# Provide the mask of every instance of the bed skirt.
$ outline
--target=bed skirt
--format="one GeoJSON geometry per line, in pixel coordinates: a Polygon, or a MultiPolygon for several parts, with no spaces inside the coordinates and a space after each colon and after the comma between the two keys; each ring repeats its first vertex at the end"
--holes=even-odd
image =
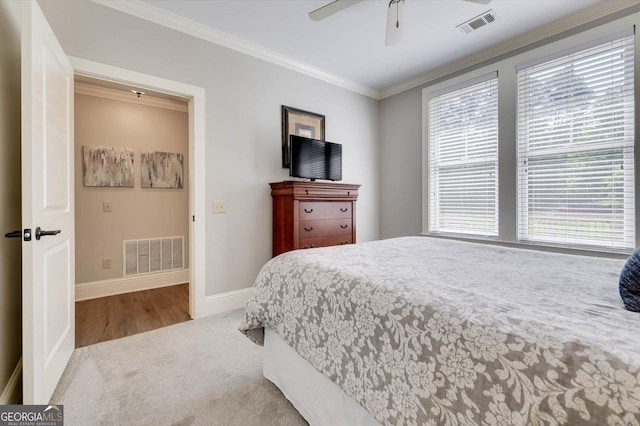
{"type": "Polygon", "coordinates": [[[340,424],[346,424],[354,426],[376,426],[380,425],[365,409],[342,391],[339,387],[300,356],[272,329],[265,329],[263,374],[269,380],[276,385],[311,426],[334,426],[340,424]]]}

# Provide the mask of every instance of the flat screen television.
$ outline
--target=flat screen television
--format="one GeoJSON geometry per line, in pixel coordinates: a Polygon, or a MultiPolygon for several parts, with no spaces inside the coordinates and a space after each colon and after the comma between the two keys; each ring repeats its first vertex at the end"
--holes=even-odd
{"type": "Polygon", "coordinates": [[[290,150],[291,150],[289,175],[293,177],[307,178],[313,181],[317,179],[325,180],[338,181],[342,180],[342,144],[334,143],[294,135],[290,135],[290,150]]]}

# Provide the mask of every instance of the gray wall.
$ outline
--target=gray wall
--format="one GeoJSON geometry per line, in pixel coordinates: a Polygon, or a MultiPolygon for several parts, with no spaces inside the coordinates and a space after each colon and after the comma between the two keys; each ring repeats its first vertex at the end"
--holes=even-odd
{"type": "Polygon", "coordinates": [[[415,235],[421,233],[421,213],[422,187],[421,183],[422,151],[421,143],[422,125],[422,96],[421,89],[413,89],[383,100],[380,107],[381,115],[381,213],[381,238],[388,238],[400,236],[415,235]]]}
{"type": "MultiPolygon", "coordinates": [[[[0,94],[0,170],[0,353],[0,395],[5,388],[21,357],[21,239],[4,239],[4,233],[19,229],[21,225],[20,172],[20,151],[21,147],[20,130],[20,34],[17,19],[19,8],[17,2],[0,0],[0,94]]],[[[0,403],[17,403],[13,401],[0,401],[0,403]]]]}
{"type": "Polygon", "coordinates": [[[251,287],[258,271],[271,256],[271,198],[268,183],[288,179],[288,171],[281,168],[280,105],[286,105],[326,115],[326,140],[343,143],[343,181],[362,185],[357,207],[357,222],[358,242],[379,239],[379,102],[372,99],[264,61],[90,2],[64,1],[47,1],[39,3],[67,54],[202,87],[206,90],[206,212],[199,213],[206,222],[207,268],[207,294],[211,295],[251,287]],[[227,200],[227,214],[212,215],[211,206],[213,199],[227,200]]]}

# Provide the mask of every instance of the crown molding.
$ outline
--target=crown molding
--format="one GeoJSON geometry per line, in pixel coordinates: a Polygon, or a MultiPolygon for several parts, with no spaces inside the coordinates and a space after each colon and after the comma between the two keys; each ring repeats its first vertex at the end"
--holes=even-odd
{"type": "Polygon", "coordinates": [[[608,0],[591,7],[504,42],[432,71],[427,72],[405,82],[382,89],[379,99],[383,99],[408,90],[428,83],[487,61],[552,37],[598,20],[626,11],[630,13],[640,11],[640,0],[608,0]]]}
{"type": "Polygon", "coordinates": [[[138,0],[92,0],[93,2],[190,35],[254,57],[301,73],[357,93],[379,100],[381,94],[379,90],[342,77],[281,54],[277,52],[240,39],[185,18],[179,16],[138,0]]]}
{"type": "Polygon", "coordinates": [[[630,13],[640,11],[640,0],[608,0],[564,18],[464,58],[401,83],[379,90],[342,77],[260,46],[243,40],[163,10],[139,0],[92,0],[93,2],[190,35],[298,72],[374,99],[380,100],[428,83],[530,45],[590,23],[629,10],[630,13]]]}
{"type": "Polygon", "coordinates": [[[103,87],[96,86],[81,82],[76,81],[74,84],[74,93],[80,94],[127,102],[132,103],[161,108],[184,112],[188,112],[188,103],[182,102],[167,99],[154,97],[149,95],[144,95],[139,98],[131,92],[103,87]]]}

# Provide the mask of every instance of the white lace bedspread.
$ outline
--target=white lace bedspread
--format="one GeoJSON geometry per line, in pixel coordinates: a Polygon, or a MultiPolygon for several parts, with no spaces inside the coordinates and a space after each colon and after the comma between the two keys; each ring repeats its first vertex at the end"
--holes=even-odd
{"type": "Polygon", "coordinates": [[[640,421],[640,314],[625,311],[618,295],[618,275],[625,261],[560,254],[423,237],[408,237],[361,244],[290,252],[268,261],[256,279],[254,294],[246,306],[239,329],[260,344],[264,327],[272,328],[307,361],[341,387],[383,424],[452,425],[558,425],[638,425],[640,421]]]}

